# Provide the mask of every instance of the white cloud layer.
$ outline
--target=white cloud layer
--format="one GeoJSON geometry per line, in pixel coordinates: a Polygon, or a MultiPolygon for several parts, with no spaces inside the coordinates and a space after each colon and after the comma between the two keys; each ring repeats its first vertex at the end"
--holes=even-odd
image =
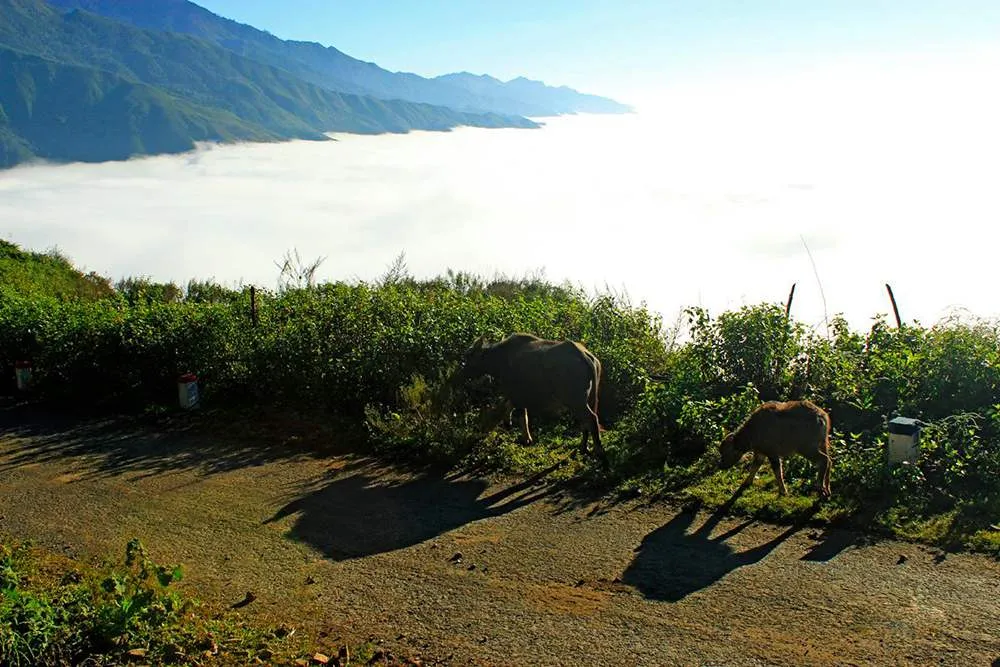
{"type": "Polygon", "coordinates": [[[211,147],[192,154],[95,165],[31,166],[0,173],[0,235],[35,250],[57,246],[84,267],[112,276],[139,275],[182,282],[194,277],[273,286],[278,274],[273,262],[295,247],[305,259],[327,256],[321,279],[376,279],[401,250],[415,276],[438,275],[447,269],[520,274],[544,267],[547,278],[627,290],[634,300],[645,300],[672,321],[681,306],[703,304],[714,311],[762,300],[783,301],[792,282],[798,282],[794,313],[809,324],[823,322],[824,306],[803,240],[813,254],[830,313],[845,312],[854,325],[864,327],[873,313],[890,311],[883,284],[892,283],[904,318],[932,322],[956,304],[986,316],[1000,311],[994,279],[1000,218],[1000,135],[995,60],[985,59],[977,67],[908,68],[876,76],[851,67],[805,78],[689,86],[666,91],[660,109],[644,107],[637,116],[550,118],[544,130],[474,130],[375,137],[339,136],[337,142],[211,147]]]}

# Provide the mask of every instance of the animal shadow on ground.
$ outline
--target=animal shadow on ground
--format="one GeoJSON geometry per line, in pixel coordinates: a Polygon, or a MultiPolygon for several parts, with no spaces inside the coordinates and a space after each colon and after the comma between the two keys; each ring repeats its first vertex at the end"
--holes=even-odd
{"type": "Polygon", "coordinates": [[[541,481],[561,464],[557,464],[525,480],[484,496],[489,486],[485,480],[457,474],[444,477],[434,474],[408,475],[403,478],[374,463],[361,463],[352,469],[344,470],[284,506],[263,523],[274,523],[294,514],[298,515],[287,533],[288,537],[312,546],[333,560],[344,561],[392,551],[415,545],[477,520],[502,515],[548,496],[553,490],[541,481]]]}
{"type": "Polygon", "coordinates": [[[799,559],[803,561],[827,562],[849,549],[872,545],[878,542],[880,538],[876,535],[866,533],[861,530],[847,528],[848,523],[860,529],[871,525],[876,515],[890,505],[889,501],[884,498],[880,500],[871,500],[845,519],[841,520],[841,526],[827,526],[820,535],[816,535],[817,544],[810,548],[808,552],[799,559]]]}
{"type": "Polygon", "coordinates": [[[818,504],[803,517],[771,540],[738,553],[727,541],[755,522],[751,518],[713,538],[712,532],[726,516],[737,496],[731,500],[712,514],[699,526],[692,531],[699,515],[697,506],[684,510],[663,526],[647,534],[636,551],[636,555],[621,577],[622,583],[633,587],[649,599],[676,602],[715,583],[736,569],[759,562],[779,545],[801,529],[818,509],[818,504]]]}

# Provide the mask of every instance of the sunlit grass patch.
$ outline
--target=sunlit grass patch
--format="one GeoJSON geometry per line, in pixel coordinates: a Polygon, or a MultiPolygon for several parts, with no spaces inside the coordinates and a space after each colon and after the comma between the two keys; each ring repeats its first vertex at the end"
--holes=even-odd
{"type": "MultiPolygon", "coordinates": [[[[797,483],[791,484],[786,481],[789,493],[785,496],[779,496],[775,479],[770,473],[759,472],[754,482],[738,495],[730,507],[732,512],[764,519],[785,520],[794,518],[812,507],[816,499],[815,495],[806,495],[797,483]]],[[[725,507],[732,499],[747,474],[744,469],[738,469],[718,472],[695,483],[683,490],[684,497],[696,500],[705,507],[725,507]]]]}
{"type": "Polygon", "coordinates": [[[967,544],[970,548],[975,550],[993,554],[1000,558],[1000,530],[990,529],[976,530],[967,540],[967,544]]]}
{"type": "Polygon", "coordinates": [[[578,474],[585,465],[578,455],[578,443],[559,438],[534,443],[530,446],[522,443],[516,435],[508,433],[499,434],[495,433],[487,436],[462,460],[461,465],[473,467],[481,467],[500,472],[522,474],[532,474],[550,470],[548,478],[552,480],[567,480],[578,474]]]}

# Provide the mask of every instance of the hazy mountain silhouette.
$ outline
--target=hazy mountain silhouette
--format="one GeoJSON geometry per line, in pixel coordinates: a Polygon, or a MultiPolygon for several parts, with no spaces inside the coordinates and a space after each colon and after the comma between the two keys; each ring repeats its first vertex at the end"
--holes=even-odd
{"type": "Polygon", "coordinates": [[[519,77],[507,82],[503,82],[489,75],[476,75],[466,72],[442,75],[435,79],[463,88],[476,94],[494,99],[507,99],[516,101],[518,104],[531,105],[533,111],[526,106],[519,112],[524,115],[541,116],[583,112],[588,113],[626,113],[631,111],[631,107],[607,98],[581,93],[569,87],[556,87],[548,86],[542,82],[519,77]]]}

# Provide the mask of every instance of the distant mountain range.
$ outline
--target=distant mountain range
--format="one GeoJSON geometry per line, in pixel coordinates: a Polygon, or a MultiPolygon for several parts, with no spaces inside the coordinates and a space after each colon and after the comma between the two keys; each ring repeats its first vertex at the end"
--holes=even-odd
{"type": "Polygon", "coordinates": [[[629,107],[608,99],[579,93],[569,88],[550,88],[541,83],[521,78],[505,83],[489,76],[477,77],[468,73],[446,75],[429,79],[414,74],[390,72],[374,64],[353,58],[332,47],[325,47],[317,43],[281,40],[267,32],[223,18],[187,0],[49,0],[50,4],[66,9],[81,9],[145,29],[191,35],[251,59],[278,67],[304,80],[332,91],[445,106],[464,111],[531,116],[550,116],[573,112],[622,113],[630,111],[629,107]]]}
{"type": "Polygon", "coordinates": [[[524,117],[580,112],[621,113],[631,109],[614,101],[521,78],[505,83],[488,76],[452,74],[430,79],[404,73],[394,73],[315,43],[285,41],[260,30],[225,19],[185,0],[0,0],[0,167],[8,167],[36,157],[59,161],[99,161],[126,158],[133,155],[181,152],[192,149],[196,141],[324,139],[327,132],[376,133],[450,129],[457,126],[535,128],[538,124],[524,117]]]}

